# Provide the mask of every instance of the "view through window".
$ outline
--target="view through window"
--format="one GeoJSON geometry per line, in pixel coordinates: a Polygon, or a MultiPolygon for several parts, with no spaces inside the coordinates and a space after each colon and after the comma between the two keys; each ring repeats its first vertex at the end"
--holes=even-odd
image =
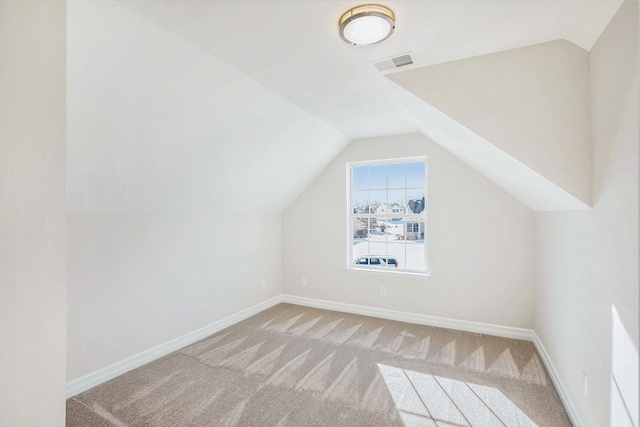
{"type": "Polygon", "coordinates": [[[426,158],[412,158],[383,161],[350,163],[348,167],[349,187],[349,255],[349,267],[422,273],[427,273],[426,229],[427,213],[426,205],[427,199],[426,158]]]}

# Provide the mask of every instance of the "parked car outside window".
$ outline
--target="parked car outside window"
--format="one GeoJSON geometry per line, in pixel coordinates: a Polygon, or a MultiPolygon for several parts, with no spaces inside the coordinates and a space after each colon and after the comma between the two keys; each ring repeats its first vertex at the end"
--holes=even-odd
{"type": "Polygon", "coordinates": [[[383,256],[379,256],[369,255],[370,256],[359,257],[353,264],[360,265],[382,266],[385,267],[398,267],[398,263],[396,259],[392,257],[383,256]]]}

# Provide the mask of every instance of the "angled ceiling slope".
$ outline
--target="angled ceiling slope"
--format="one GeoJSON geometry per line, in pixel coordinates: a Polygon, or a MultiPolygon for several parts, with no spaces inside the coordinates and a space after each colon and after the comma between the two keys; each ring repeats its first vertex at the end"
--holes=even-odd
{"type": "Polygon", "coordinates": [[[413,119],[395,99],[391,90],[372,62],[411,51],[415,67],[432,65],[565,38],[586,50],[591,48],[620,5],[621,0],[601,0],[587,1],[565,0],[542,1],[530,0],[509,1],[497,0],[432,0],[394,1],[384,0],[379,3],[392,9],[396,17],[397,28],[392,37],[379,45],[356,48],[343,42],[338,35],[338,20],[347,9],[364,2],[352,0],[327,1],[323,0],[288,1],[284,0],[120,0],[121,4],[237,70],[353,139],[357,139],[417,132],[418,128],[413,119]]]}
{"type": "Polygon", "coordinates": [[[589,99],[589,57],[585,50],[567,41],[560,40],[392,74],[387,76],[396,85],[396,95],[413,115],[422,132],[492,180],[536,211],[587,209],[591,201],[591,147],[589,99]]]}
{"type": "MultiPolygon", "coordinates": [[[[201,0],[121,0],[96,2],[68,1],[68,165],[69,210],[82,212],[213,211],[281,211],[351,139],[416,132],[421,129],[429,136],[445,132],[446,126],[431,126],[434,122],[451,120],[458,124],[449,128],[451,138],[465,138],[465,131],[475,135],[480,146],[486,146],[489,136],[471,131],[411,93],[390,82],[373,67],[371,62],[411,50],[416,68],[565,38],[588,51],[619,6],[622,0],[578,2],[574,0],[505,2],[498,0],[444,0],[391,2],[399,28],[387,42],[365,49],[354,49],[338,38],[337,20],[353,1],[201,0]],[[443,117],[429,118],[421,109],[443,117]]],[[[553,201],[558,187],[582,201],[581,193],[532,165],[524,170],[527,159],[495,145],[494,156],[503,158],[514,170],[499,177],[529,171],[531,187],[550,193],[551,202],[530,205],[542,210],[565,203],[553,201]],[[540,186],[541,176],[548,180],[546,189],[540,186]]],[[[530,192],[516,188],[513,194],[530,192]]],[[[485,171],[489,177],[496,168],[485,171]]]]}
{"type": "Polygon", "coordinates": [[[68,3],[67,72],[68,158],[67,165],[68,211],[73,212],[176,212],[180,213],[257,212],[278,212],[285,208],[350,140],[343,134],[247,76],[116,2],[88,2],[72,1],[68,3]]]}

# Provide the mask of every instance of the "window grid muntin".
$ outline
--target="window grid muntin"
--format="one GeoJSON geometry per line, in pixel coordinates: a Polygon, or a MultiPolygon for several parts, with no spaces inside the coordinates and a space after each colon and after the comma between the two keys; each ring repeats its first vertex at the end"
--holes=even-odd
{"type": "MultiPolygon", "coordinates": [[[[405,266],[399,266],[397,271],[402,272],[423,274],[428,272],[427,222],[428,200],[428,167],[426,157],[396,159],[347,163],[347,169],[348,183],[347,187],[348,219],[348,254],[347,265],[351,268],[359,268],[364,265],[355,264],[356,256],[354,255],[353,224],[353,218],[400,218],[402,223],[402,243],[385,239],[385,254],[372,254],[370,248],[370,235],[371,227],[369,222],[367,226],[366,234],[368,255],[379,255],[394,257],[389,251],[389,245],[402,245],[404,249],[405,266]],[[398,187],[389,188],[389,165],[404,164],[404,175],[405,185],[403,189],[405,194],[403,208],[405,213],[374,214],[370,213],[372,199],[370,194],[368,200],[369,213],[354,212],[355,207],[353,199],[354,187],[354,172],[356,168],[367,167],[368,178],[367,185],[371,193],[371,166],[386,166],[385,174],[387,185],[385,189],[375,187],[375,191],[382,190],[387,192],[387,203],[391,203],[388,199],[388,189],[398,190],[398,187]],[[408,260],[407,251],[407,224],[410,218],[413,222],[418,221],[418,233],[420,233],[419,222],[424,221],[422,249],[424,253],[422,260],[423,269],[409,269],[406,264],[408,260]],[[408,166],[413,163],[423,163],[424,167],[424,187],[408,186],[408,166]],[[409,209],[409,190],[421,190],[424,194],[424,204],[422,213],[407,213],[409,209]]],[[[376,267],[383,271],[394,271],[386,267],[376,267]]],[[[374,270],[377,268],[370,265],[365,265],[366,269],[374,270]]]]}

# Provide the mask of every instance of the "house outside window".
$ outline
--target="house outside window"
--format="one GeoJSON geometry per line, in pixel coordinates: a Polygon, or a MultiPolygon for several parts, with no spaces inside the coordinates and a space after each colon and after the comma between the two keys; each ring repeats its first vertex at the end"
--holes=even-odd
{"type": "Polygon", "coordinates": [[[348,191],[348,268],[422,274],[427,274],[426,222],[427,218],[427,163],[424,157],[347,163],[348,191]]]}

